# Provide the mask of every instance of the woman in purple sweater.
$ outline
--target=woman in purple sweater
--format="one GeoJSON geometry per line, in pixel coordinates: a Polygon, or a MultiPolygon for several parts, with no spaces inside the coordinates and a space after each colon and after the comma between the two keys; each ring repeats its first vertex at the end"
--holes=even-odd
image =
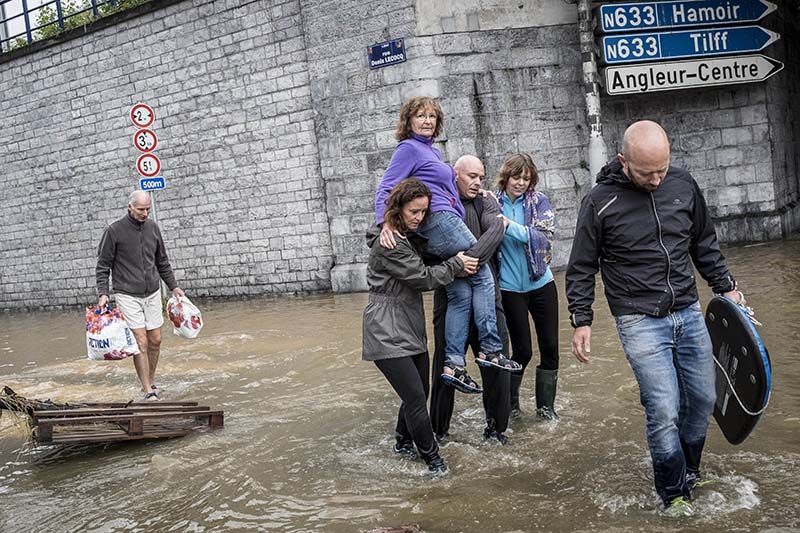
{"type": "MultiPolygon", "coordinates": [[[[377,223],[382,225],[380,243],[387,248],[394,248],[396,229],[383,219],[387,196],[394,186],[403,179],[413,176],[423,182],[432,192],[429,220],[416,231],[428,240],[427,253],[445,259],[467,250],[477,242],[463,221],[464,211],[456,186],[454,169],[444,162],[440,151],[432,146],[434,139],[443,130],[443,113],[437,101],[430,97],[412,97],[402,105],[396,133],[398,144],[376,192],[375,205],[377,223]]],[[[448,310],[445,321],[445,364],[442,379],[462,392],[479,393],[483,390],[468,374],[465,368],[465,354],[470,318],[473,312],[478,329],[481,350],[476,361],[481,366],[491,366],[513,372],[520,370],[520,365],[504,356],[496,325],[494,280],[488,265],[483,265],[475,275],[458,278],[447,286],[448,310]]]]}

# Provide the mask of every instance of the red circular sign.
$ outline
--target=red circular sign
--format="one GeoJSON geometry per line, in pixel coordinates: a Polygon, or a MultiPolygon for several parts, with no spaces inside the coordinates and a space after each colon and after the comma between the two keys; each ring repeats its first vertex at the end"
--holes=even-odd
{"type": "Polygon", "coordinates": [[[157,176],[161,169],[161,164],[159,159],[155,154],[145,153],[138,157],[136,164],[138,173],[144,177],[149,178],[157,176]]]}
{"type": "Polygon", "coordinates": [[[147,128],[154,122],[155,116],[154,110],[148,104],[138,103],[131,108],[129,116],[133,124],[140,128],[147,128]]]}
{"type": "Polygon", "coordinates": [[[158,141],[154,131],[147,129],[140,129],[133,135],[133,145],[140,151],[146,153],[152,152],[157,147],[158,141]]]}

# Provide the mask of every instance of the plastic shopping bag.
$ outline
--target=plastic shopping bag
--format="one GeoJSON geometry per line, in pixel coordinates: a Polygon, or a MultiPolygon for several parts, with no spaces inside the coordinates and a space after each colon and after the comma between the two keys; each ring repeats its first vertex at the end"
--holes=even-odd
{"type": "Polygon", "coordinates": [[[185,296],[181,297],[172,296],[167,303],[167,310],[168,316],[174,327],[173,330],[174,334],[188,338],[193,338],[198,335],[203,326],[202,318],[200,310],[185,296]]]}
{"type": "Polygon", "coordinates": [[[112,309],[107,306],[103,310],[96,306],[86,308],[86,339],[88,358],[92,360],[119,360],[140,353],[140,351],[132,332],[128,327],[120,310],[116,308],[112,309]]]}

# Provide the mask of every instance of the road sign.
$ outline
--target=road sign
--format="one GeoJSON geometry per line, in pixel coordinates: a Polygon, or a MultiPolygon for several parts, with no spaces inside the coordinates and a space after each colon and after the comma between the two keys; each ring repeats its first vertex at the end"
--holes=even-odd
{"type": "Polygon", "coordinates": [[[134,134],[133,139],[134,146],[139,150],[146,153],[151,152],[157,147],[157,138],[154,132],[148,129],[140,129],[134,134]]]}
{"type": "Polygon", "coordinates": [[[165,179],[162,177],[155,177],[151,178],[141,178],[139,181],[139,188],[143,191],[149,191],[165,189],[166,188],[165,179]]]}
{"type": "Polygon", "coordinates": [[[754,52],[759,51],[780,39],[780,35],[760,26],[749,26],[691,30],[603,37],[603,58],[606,63],[624,63],[693,57],[697,57],[754,52]]]}
{"type": "Polygon", "coordinates": [[[785,66],[781,62],[760,54],[743,56],[723,57],[662,63],[609,67],[605,69],[605,86],[607,94],[612,95],[671,90],[699,87],[724,85],[763,81],[781,70],[785,66]]]}
{"type": "Polygon", "coordinates": [[[137,170],[140,175],[146,178],[151,178],[156,176],[161,171],[161,164],[159,159],[155,154],[145,153],[138,157],[136,164],[137,170]]]}
{"type": "Polygon", "coordinates": [[[368,56],[370,69],[375,69],[406,61],[406,56],[403,39],[397,39],[397,40],[374,44],[368,48],[368,56]]]}
{"type": "Polygon", "coordinates": [[[777,5],[765,0],[680,0],[661,2],[644,2],[602,5],[599,10],[600,28],[603,33],[627,31],[631,32],[673,27],[702,26],[756,22],[777,9],[777,5]]]}
{"type": "Polygon", "coordinates": [[[155,114],[153,110],[148,104],[138,103],[131,108],[129,115],[131,120],[134,125],[140,128],[147,128],[154,122],[155,114]]]}

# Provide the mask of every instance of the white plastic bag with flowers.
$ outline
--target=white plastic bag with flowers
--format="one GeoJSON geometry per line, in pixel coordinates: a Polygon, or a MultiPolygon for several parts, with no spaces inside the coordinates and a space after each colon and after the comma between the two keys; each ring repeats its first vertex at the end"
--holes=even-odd
{"type": "Polygon", "coordinates": [[[167,303],[167,313],[170,320],[173,324],[173,333],[186,338],[193,338],[198,335],[203,326],[202,316],[200,311],[186,296],[172,296],[167,303]]]}
{"type": "Polygon", "coordinates": [[[111,308],[107,306],[103,309],[96,306],[92,306],[86,309],[86,339],[88,360],[121,360],[141,352],[131,330],[127,325],[121,312],[118,308],[111,308]]]}

